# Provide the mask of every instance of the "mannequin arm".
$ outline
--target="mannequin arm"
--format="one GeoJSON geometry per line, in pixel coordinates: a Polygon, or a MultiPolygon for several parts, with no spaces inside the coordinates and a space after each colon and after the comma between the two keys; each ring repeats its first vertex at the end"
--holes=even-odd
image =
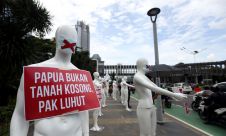
{"type": "Polygon", "coordinates": [[[134,88],[136,87],[134,86],[129,84],[125,82],[126,83],[122,83],[129,87],[134,88]]]}
{"type": "Polygon", "coordinates": [[[163,89],[159,87],[156,85],[144,75],[139,73],[137,73],[134,77],[134,81],[141,86],[145,86],[144,87],[149,89],[159,94],[168,95],[166,96],[175,97],[177,99],[183,99],[187,97],[185,94],[178,93],[174,93],[169,91],[165,89],[163,89]]]}
{"type": "Polygon", "coordinates": [[[27,136],[28,131],[29,127],[29,122],[25,120],[24,105],[24,87],[23,83],[24,83],[23,79],[24,81],[23,74],[20,82],[20,84],[17,95],[16,107],[15,107],[11,121],[10,128],[10,136],[27,136]]]}

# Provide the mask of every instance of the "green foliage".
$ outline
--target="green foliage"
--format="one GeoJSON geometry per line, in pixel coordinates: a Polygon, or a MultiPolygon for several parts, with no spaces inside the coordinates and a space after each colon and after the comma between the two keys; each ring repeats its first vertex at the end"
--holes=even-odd
{"type": "Polygon", "coordinates": [[[41,6],[37,1],[31,0],[1,0],[0,3],[0,64],[1,62],[0,69],[0,135],[5,136],[9,135],[9,130],[10,120],[14,109],[17,90],[23,66],[26,65],[39,62],[50,58],[55,50],[54,42],[37,38],[31,35],[33,33],[41,37],[50,30],[51,23],[50,20],[50,16],[46,9],[41,6]]]}
{"type": "Polygon", "coordinates": [[[94,73],[96,69],[95,70],[96,66],[96,61],[90,59],[89,56],[89,52],[80,52],[76,51],[75,54],[72,55],[72,63],[77,67],[80,69],[89,71],[91,74],[91,76],[93,72],[94,73]]]}
{"type": "Polygon", "coordinates": [[[22,45],[24,46],[23,50],[19,52],[20,51],[15,51],[15,53],[11,53],[11,55],[6,55],[4,58],[4,53],[0,59],[1,64],[0,69],[0,80],[1,86],[0,84],[1,92],[1,97],[0,95],[1,100],[1,104],[0,105],[4,105],[7,104],[7,100],[9,95],[16,95],[16,93],[19,83],[20,77],[22,73],[22,70],[23,66],[27,66],[26,65],[40,62],[50,58],[55,51],[55,47],[53,42],[49,40],[44,40],[34,37],[30,36],[32,37],[27,37],[22,45]]]}
{"type": "Polygon", "coordinates": [[[14,98],[10,98],[10,100],[8,106],[0,106],[0,136],[8,136],[9,134],[10,122],[11,118],[14,108],[15,104],[15,100],[14,98]]]}
{"type": "Polygon", "coordinates": [[[51,44],[50,41],[44,41],[35,37],[31,36],[31,33],[35,33],[40,36],[44,36],[45,32],[49,31],[51,24],[50,20],[50,16],[46,9],[42,7],[39,3],[33,0],[4,0],[0,2],[0,64],[1,62],[0,69],[0,105],[6,105],[8,102],[8,97],[15,95],[19,82],[20,77],[22,73],[22,67],[29,64],[39,62],[45,59],[48,52],[52,51],[51,47],[44,44],[51,44]]]}
{"type": "Polygon", "coordinates": [[[33,32],[40,36],[44,36],[44,34],[50,30],[51,23],[50,20],[51,18],[48,11],[37,2],[38,1],[32,0],[4,0],[2,4],[4,5],[1,7],[1,14],[0,18],[2,26],[6,26],[4,30],[4,28],[1,28],[5,31],[3,33],[12,35],[16,36],[20,38],[27,35],[28,33],[33,32]],[[9,29],[8,25],[9,26],[11,27],[9,29]]]}

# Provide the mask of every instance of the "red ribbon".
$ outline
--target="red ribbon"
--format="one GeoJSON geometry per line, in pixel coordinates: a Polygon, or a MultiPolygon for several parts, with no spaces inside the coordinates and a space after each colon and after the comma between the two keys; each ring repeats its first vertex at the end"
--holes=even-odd
{"type": "Polygon", "coordinates": [[[76,43],[71,43],[64,39],[63,43],[65,44],[62,46],[61,45],[61,49],[64,49],[69,48],[73,51],[72,52],[76,51],[74,50],[74,46],[76,46],[76,43]]]}

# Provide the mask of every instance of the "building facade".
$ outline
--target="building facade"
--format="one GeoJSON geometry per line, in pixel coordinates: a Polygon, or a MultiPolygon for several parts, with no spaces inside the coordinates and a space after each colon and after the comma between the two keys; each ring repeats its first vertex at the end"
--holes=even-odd
{"type": "Polygon", "coordinates": [[[87,25],[82,21],[78,21],[76,25],[75,26],[76,29],[78,34],[78,45],[76,46],[81,47],[77,49],[80,51],[86,51],[90,53],[90,34],[89,25],[87,25]]]}
{"type": "Polygon", "coordinates": [[[104,72],[104,61],[102,61],[100,56],[98,55],[100,54],[95,54],[90,58],[95,61],[96,61],[96,71],[98,71],[100,75],[100,76],[104,76],[105,75],[104,72]]]}
{"type": "MultiPolygon", "coordinates": [[[[157,66],[150,66],[150,70],[148,74],[149,76],[150,77],[155,78],[157,74],[159,75],[162,83],[174,83],[178,82],[201,83],[201,82],[206,79],[210,79],[214,81],[212,82],[217,82],[226,81],[226,60],[224,61],[213,62],[197,63],[192,63],[186,64],[180,63],[176,65],[172,66],[164,65],[166,64],[161,64],[157,66]]],[[[104,68],[104,74],[115,75],[119,77],[126,76],[133,78],[134,75],[137,71],[136,65],[123,65],[117,64],[119,65],[105,65],[104,68]]]]}

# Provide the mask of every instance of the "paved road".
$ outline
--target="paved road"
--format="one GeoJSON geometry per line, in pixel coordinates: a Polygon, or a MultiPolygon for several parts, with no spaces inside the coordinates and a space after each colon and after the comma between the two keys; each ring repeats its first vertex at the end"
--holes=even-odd
{"type": "MultiPolygon", "coordinates": [[[[131,112],[126,111],[124,107],[118,102],[120,101],[114,101],[110,98],[108,98],[107,101],[108,106],[102,109],[104,115],[99,118],[99,124],[100,126],[104,126],[106,128],[101,132],[90,132],[90,136],[139,136],[139,129],[136,115],[136,111],[137,102],[133,98],[131,103],[133,111],[131,112]]],[[[164,115],[165,121],[166,122],[162,125],[157,125],[157,136],[182,136],[180,135],[187,136],[205,136],[205,134],[203,134],[183,124],[168,116],[164,115]]],[[[92,117],[90,114],[90,127],[92,127],[92,117]]]]}
{"type": "MultiPolygon", "coordinates": [[[[90,131],[90,136],[139,136],[139,128],[136,115],[136,109],[137,103],[138,102],[131,98],[132,112],[129,112],[125,110],[124,106],[118,101],[111,100],[113,99],[108,97],[107,102],[108,106],[102,109],[102,111],[104,115],[100,117],[99,118],[99,125],[104,127],[104,130],[100,132],[96,132],[90,131]]],[[[164,115],[165,124],[161,125],[157,125],[157,136],[205,136],[205,134],[203,134],[183,124],[168,116],[164,115]]],[[[92,112],[90,112],[90,128],[92,127],[93,123],[92,116],[92,112]]],[[[31,125],[28,136],[32,136],[33,132],[33,125],[31,125]]]]}

